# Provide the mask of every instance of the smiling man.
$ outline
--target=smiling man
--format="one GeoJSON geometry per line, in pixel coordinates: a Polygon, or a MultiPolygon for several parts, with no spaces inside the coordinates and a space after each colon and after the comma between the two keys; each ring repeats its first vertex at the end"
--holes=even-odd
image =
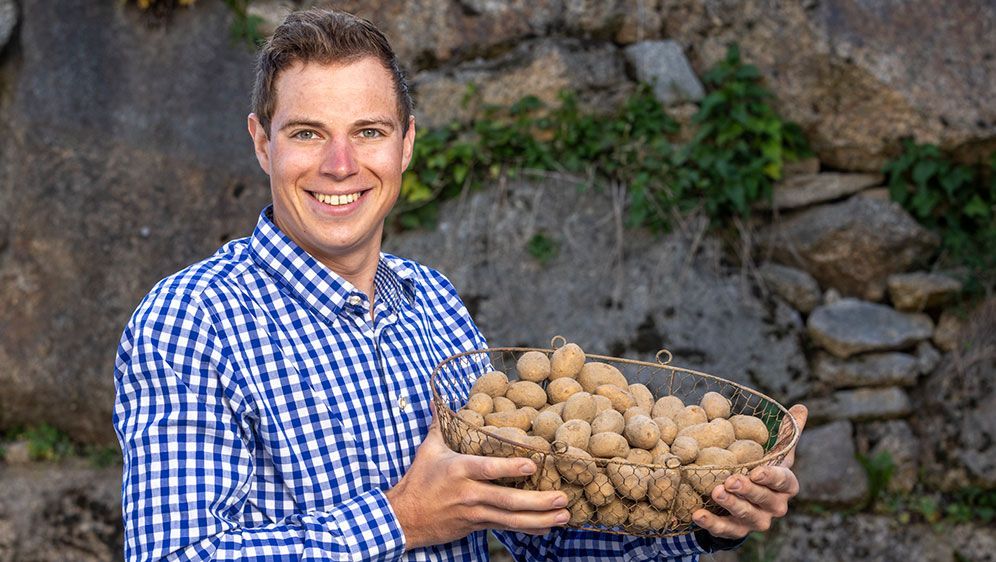
{"type": "Polygon", "coordinates": [[[438,271],[380,252],[384,220],[398,197],[403,173],[410,161],[416,133],[411,99],[395,56],[383,35],[367,21],[340,12],[313,10],[291,14],[261,51],[248,127],[260,166],[269,177],[273,204],[262,211],[252,236],[225,244],[215,255],[159,282],[141,303],[124,332],[115,362],[115,428],[124,453],[123,502],[127,560],[485,560],[488,555],[485,529],[492,529],[517,558],[575,560],[601,557],[634,560],[689,560],[769,525],[799,488],[788,467],[769,467],[718,486],[713,496],[733,514],[724,518],[701,511],[697,534],[654,540],[565,529],[567,496],[559,491],[526,491],[497,486],[490,480],[532,473],[532,461],[459,455],[446,447],[430,410],[429,374],[446,356],[487,345],[452,286],[438,271]]]}

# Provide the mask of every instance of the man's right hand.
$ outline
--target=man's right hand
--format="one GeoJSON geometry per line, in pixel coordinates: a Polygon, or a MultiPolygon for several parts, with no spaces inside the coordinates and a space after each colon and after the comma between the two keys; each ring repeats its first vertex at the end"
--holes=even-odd
{"type": "Polygon", "coordinates": [[[558,491],[528,491],[496,485],[491,480],[532,474],[536,468],[531,460],[523,458],[496,458],[459,454],[448,448],[435,418],[426,438],[420,446],[410,467],[399,483],[385,493],[403,530],[408,550],[457,540],[475,531],[486,529],[509,530],[538,535],[546,534],[552,527],[562,525],[568,521],[569,513],[565,508],[567,495],[558,491]]]}

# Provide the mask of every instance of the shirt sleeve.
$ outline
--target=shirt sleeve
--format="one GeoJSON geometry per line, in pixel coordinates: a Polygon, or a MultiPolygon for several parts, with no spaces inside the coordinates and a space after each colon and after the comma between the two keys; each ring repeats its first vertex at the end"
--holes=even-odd
{"type": "Polygon", "coordinates": [[[255,477],[255,439],[252,433],[252,409],[238,389],[227,354],[210,318],[190,296],[160,294],[147,297],[123,335],[115,363],[114,426],[123,451],[123,512],[125,528],[125,559],[130,560],[395,560],[404,552],[404,535],[384,494],[379,488],[364,491],[326,512],[308,512],[260,525],[247,525],[243,515],[255,477]]]}
{"type": "Polygon", "coordinates": [[[597,559],[616,560],[628,562],[660,561],[681,562],[697,562],[700,554],[708,551],[697,543],[694,533],[657,539],[579,530],[560,527],[543,536],[537,536],[505,531],[493,531],[498,540],[505,546],[517,561],[542,560],[564,562],[577,562],[597,559]]]}

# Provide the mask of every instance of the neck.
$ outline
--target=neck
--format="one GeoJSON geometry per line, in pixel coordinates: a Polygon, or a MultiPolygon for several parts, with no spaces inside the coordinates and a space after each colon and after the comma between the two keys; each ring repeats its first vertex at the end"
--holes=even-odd
{"type": "Polygon", "coordinates": [[[375,250],[342,257],[316,257],[320,262],[350,283],[359,290],[366,294],[370,302],[374,302],[374,279],[379,260],[379,246],[375,250]]]}

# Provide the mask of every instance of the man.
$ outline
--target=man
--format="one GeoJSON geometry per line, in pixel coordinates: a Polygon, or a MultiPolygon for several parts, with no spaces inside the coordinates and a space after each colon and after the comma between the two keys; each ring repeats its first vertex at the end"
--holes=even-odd
{"type": "Polygon", "coordinates": [[[215,255],[160,282],[142,302],[124,332],[115,365],[115,428],[124,452],[123,504],[127,560],[345,560],[364,559],[459,560],[488,558],[484,529],[493,529],[519,559],[578,559],[593,556],[688,560],[728,538],[738,539],[783,514],[798,485],[788,468],[769,467],[756,478],[732,479],[719,501],[735,515],[720,517],[701,511],[700,533],[672,539],[652,540],[568,530],[565,493],[516,490],[491,484],[490,480],[531,473],[531,461],[459,455],[446,447],[432,418],[428,377],[433,367],[449,355],[487,345],[449,282],[434,270],[380,252],[383,221],[399,195],[402,174],[410,162],[415,135],[412,102],[395,57],[383,35],[368,22],[343,13],[313,10],[290,15],[261,52],[248,127],[260,166],[270,177],[273,205],[262,212],[252,237],[227,243],[215,255]]]}

